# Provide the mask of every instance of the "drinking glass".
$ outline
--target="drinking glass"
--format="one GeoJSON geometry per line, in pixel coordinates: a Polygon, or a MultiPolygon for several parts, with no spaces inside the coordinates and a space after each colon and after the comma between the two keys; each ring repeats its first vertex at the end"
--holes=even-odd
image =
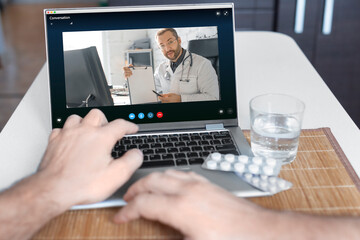
{"type": "Polygon", "coordinates": [[[266,94],[255,97],[251,100],[249,105],[250,109],[251,139],[251,148],[255,156],[260,156],[268,158],[273,158],[282,161],[283,164],[290,163],[295,159],[298,147],[299,139],[305,104],[297,98],[288,95],[280,94],[266,94]]]}

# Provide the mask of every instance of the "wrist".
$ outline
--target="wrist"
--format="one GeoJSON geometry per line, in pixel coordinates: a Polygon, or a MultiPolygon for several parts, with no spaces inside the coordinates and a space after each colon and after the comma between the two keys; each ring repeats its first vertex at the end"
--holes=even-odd
{"type": "Polygon", "coordinates": [[[55,178],[47,176],[46,174],[40,171],[29,178],[27,183],[28,187],[26,187],[25,191],[26,193],[24,197],[31,201],[35,202],[35,204],[39,204],[45,208],[47,213],[53,217],[54,217],[69,209],[73,205],[65,200],[57,191],[57,183],[55,178]]]}

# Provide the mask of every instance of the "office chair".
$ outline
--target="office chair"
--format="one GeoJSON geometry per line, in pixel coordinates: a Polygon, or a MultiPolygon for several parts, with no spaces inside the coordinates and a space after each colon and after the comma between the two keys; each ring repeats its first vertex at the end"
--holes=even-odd
{"type": "Polygon", "coordinates": [[[218,38],[210,38],[208,39],[199,39],[191,40],[189,41],[188,50],[193,53],[200,55],[210,60],[218,76],[219,76],[219,59],[218,54],[219,56],[218,49],[218,38]]]}

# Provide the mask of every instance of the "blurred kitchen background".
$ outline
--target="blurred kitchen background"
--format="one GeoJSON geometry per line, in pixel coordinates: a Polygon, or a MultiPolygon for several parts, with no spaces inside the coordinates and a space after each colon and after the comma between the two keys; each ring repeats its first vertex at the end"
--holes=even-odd
{"type": "Polygon", "coordinates": [[[218,2],[234,2],[236,27],[236,31],[272,31],[284,33],[294,38],[309,60],[317,70],[328,86],[357,125],[360,127],[360,0],[224,0],[73,0],[0,0],[0,132],[19,103],[39,71],[45,63],[45,45],[42,9],[47,8],[78,7],[113,6],[164,4],[209,3],[218,2]]]}

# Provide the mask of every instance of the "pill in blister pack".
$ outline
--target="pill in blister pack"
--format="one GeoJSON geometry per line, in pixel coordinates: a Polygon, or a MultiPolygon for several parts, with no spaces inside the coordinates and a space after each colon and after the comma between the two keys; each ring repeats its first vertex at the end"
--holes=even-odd
{"type": "Polygon", "coordinates": [[[292,183],[280,178],[276,177],[280,171],[282,163],[272,158],[267,159],[259,157],[250,157],[243,155],[237,156],[232,154],[228,154],[224,155],[219,153],[211,153],[207,158],[203,164],[202,167],[206,169],[222,171],[234,172],[242,179],[249,184],[263,191],[273,194],[286,190],[290,189],[292,187],[292,183]]]}
{"type": "Polygon", "coordinates": [[[289,182],[283,179],[273,176],[259,175],[248,173],[236,173],[239,177],[249,184],[261,190],[266,192],[270,192],[272,194],[276,194],[276,193],[290,189],[292,187],[292,183],[289,182]]]}
{"type": "Polygon", "coordinates": [[[238,155],[228,154],[212,153],[206,159],[202,166],[207,169],[213,170],[230,171],[240,173],[247,173],[263,175],[270,176],[276,176],[280,172],[281,166],[281,162],[271,158],[266,159],[261,157],[249,157],[244,155],[236,156],[238,155]]]}

